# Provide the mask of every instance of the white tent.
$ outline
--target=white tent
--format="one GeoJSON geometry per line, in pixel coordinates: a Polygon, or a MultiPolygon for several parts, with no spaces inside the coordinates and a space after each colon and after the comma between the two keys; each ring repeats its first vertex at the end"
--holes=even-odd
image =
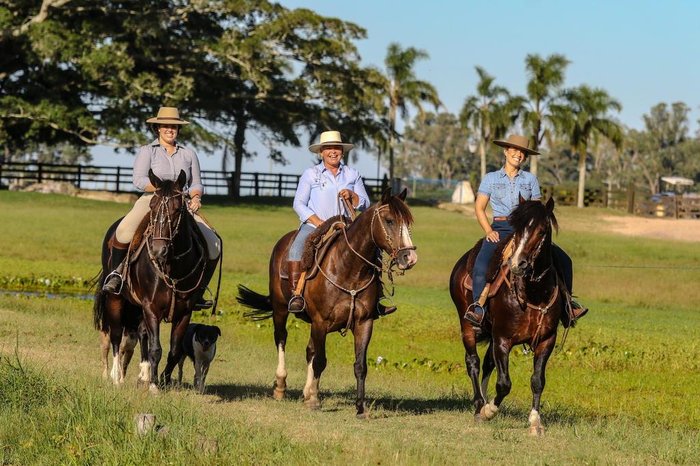
{"type": "Polygon", "coordinates": [[[469,204],[474,203],[475,199],[474,192],[469,181],[460,181],[456,186],[451,199],[452,203],[461,204],[469,204]]]}
{"type": "Polygon", "coordinates": [[[665,176],[660,178],[661,180],[671,185],[676,186],[690,186],[694,185],[694,181],[691,179],[678,176],[665,176]]]}

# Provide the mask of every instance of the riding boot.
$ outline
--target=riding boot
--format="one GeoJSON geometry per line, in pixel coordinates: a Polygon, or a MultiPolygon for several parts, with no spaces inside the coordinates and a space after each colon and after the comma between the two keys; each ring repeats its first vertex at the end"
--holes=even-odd
{"type": "Polygon", "coordinates": [[[119,294],[121,291],[123,281],[122,272],[122,264],[127,254],[128,248],[128,244],[124,245],[115,241],[111,249],[110,266],[112,269],[106,278],[102,290],[114,294],[119,294]]]}
{"type": "Polygon", "coordinates": [[[484,307],[477,301],[470,305],[464,315],[464,318],[471,323],[474,327],[480,327],[485,315],[486,311],[484,307]]]}
{"type": "Polygon", "coordinates": [[[572,298],[570,300],[570,312],[564,312],[561,320],[564,327],[567,328],[575,326],[578,319],[582,317],[587,313],[589,309],[583,306],[572,298]]]}
{"type": "Polygon", "coordinates": [[[294,313],[298,313],[303,311],[305,307],[305,302],[303,297],[297,293],[297,286],[302,273],[301,268],[301,261],[289,261],[288,264],[289,284],[292,297],[289,301],[288,306],[288,311],[294,313]]]}
{"type": "Polygon", "coordinates": [[[208,285],[216,269],[219,259],[220,258],[214,259],[209,259],[206,264],[199,290],[198,291],[198,297],[193,309],[197,310],[208,309],[212,307],[214,303],[213,300],[208,300],[204,298],[208,285]]]}
{"type": "Polygon", "coordinates": [[[379,295],[377,303],[377,314],[380,316],[386,316],[396,311],[397,307],[393,303],[387,306],[381,302],[386,298],[383,292],[383,288],[380,282],[379,289],[379,295]]]}

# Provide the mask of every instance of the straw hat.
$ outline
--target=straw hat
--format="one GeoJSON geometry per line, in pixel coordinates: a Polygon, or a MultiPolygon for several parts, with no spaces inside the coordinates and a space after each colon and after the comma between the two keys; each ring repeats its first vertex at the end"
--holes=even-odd
{"type": "Polygon", "coordinates": [[[160,107],[156,117],[150,118],[145,123],[156,124],[185,125],[190,123],[189,122],[180,118],[179,113],[177,108],[173,107],[160,107]]]}
{"type": "Polygon", "coordinates": [[[530,140],[526,137],[519,135],[509,135],[506,140],[494,140],[493,143],[499,146],[507,148],[512,147],[523,151],[527,155],[539,155],[540,153],[530,148],[530,140]]]}
{"type": "Polygon", "coordinates": [[[319,143],[309,146],[309,150],[314,153],[320,153],[324,146],[342,146],[344,154],[348,153],[355,145],[348,143],[343,143],[341,136],[339,131],[326,131],[321,133],[319,143]]]}

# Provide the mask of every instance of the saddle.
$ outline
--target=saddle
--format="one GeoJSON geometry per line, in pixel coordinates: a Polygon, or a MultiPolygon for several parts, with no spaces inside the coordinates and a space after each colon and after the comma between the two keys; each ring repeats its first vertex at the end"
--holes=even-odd
{"type": "MultiPolygon", "coordinates": [[[[503,247],[500,256],[495,253],[488,270],[491,272],[487,274],[487,281],[481,296],[475,297],[479,304],[483,306],[489,297],[493,297],[498,291],[503,283],[507,281],[508,269],[508,260],[512,255],[514,251],[514,241],[512,237],[503,247]],[[500,259],[500,263],[495,262],[498,257],[500,259]]],[[[476,257],[481,246],[481,242],[478,242],[478,248],[475,247],[469,260],[468,272],[464,279],[464,287],[466,290],[473,291],[473,282],[471,274],[476,257]]]]}
{"type": "MultiPolygon", "coordinates": [[[[341,234],[346,225],[341,216],[336,216],[327,220],[321,225],[307,238],[302,256],[301,265],[303,277],[300,282],[314,277],[318,271],[317,262],[320,263],[330,248],[330,247],[341,234]]],[[[281,279],[289,280],[288,265],[289,261],[285,259],[280,263],[279,275],[281,279]]],[[[282,257],[288,257],[288,252],[298,232],[298,230],[292,238],[284,252],[282,257]]]]}

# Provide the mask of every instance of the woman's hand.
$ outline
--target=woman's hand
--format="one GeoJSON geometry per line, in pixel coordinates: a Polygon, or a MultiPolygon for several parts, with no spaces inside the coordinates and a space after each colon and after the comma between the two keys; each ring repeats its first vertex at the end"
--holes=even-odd
{"type": "Polygon", "coordinates": [[[356,207],[359,203],[359,196],[351,190],[346,188],[347,189],[344,189],[339,192],[339,196],[343,199],[350,202],[353,207],[356,207]]]}
{"type": "Polygon", "coordinates": [[[196,213],[201,207],[201,195],[197,194],[196,194],[190,198],[188,205],[189,209],[192,213],[196,213]]]}
{"type": "Polygon", "coordinates": [[[498,242],[500,238],[500,236],[498,232],[494,230],[491,230],[486,236],[486,241],[493,242],[498,242]]]}

